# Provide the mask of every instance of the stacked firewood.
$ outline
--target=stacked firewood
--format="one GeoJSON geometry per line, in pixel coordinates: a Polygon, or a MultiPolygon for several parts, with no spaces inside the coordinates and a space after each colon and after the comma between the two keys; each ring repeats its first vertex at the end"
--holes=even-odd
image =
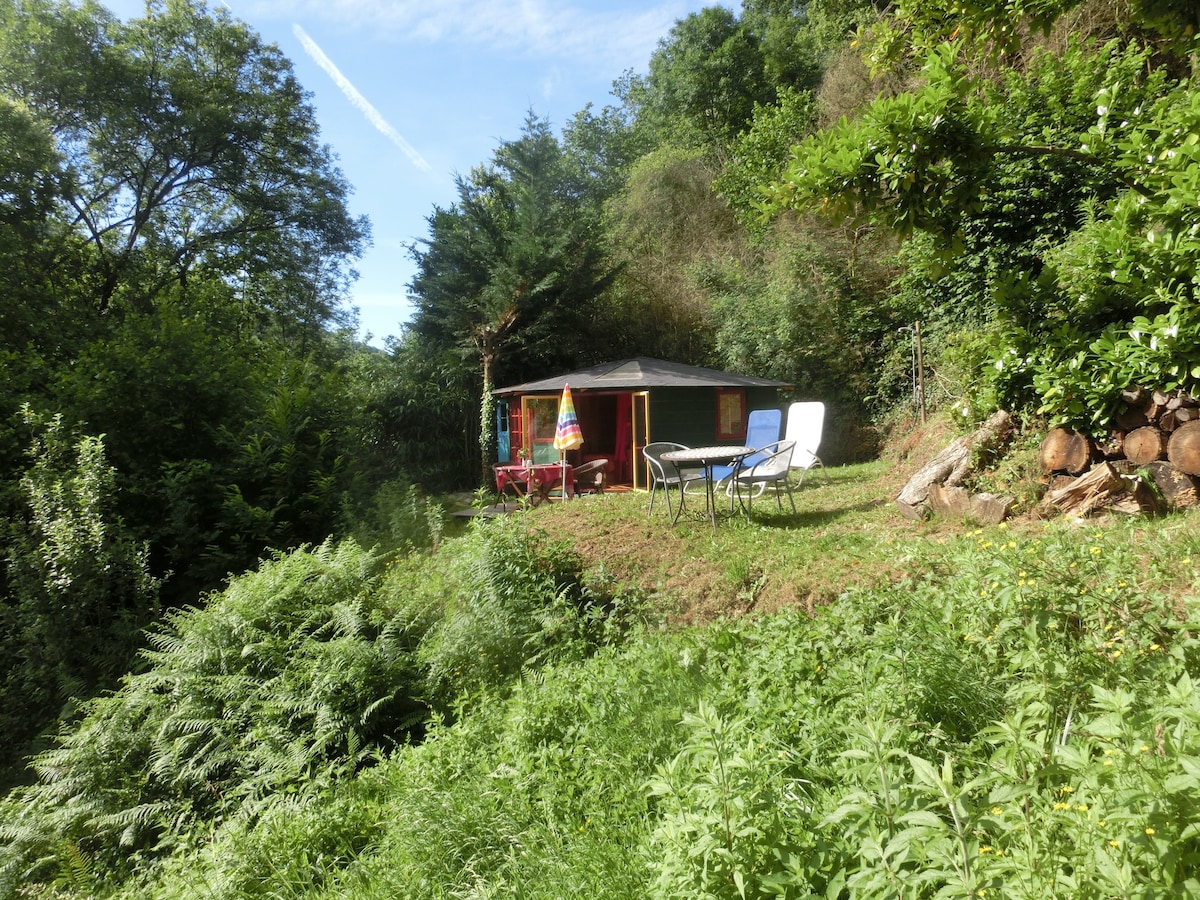
{"type": "Polygon", "coordinates": [[[1132,388],[1123,394],[1127,410],[1116,417],[1113,429],[1098,442],[1081,433],[1063,428],[1053,429],[1042,442],[1038,459],[1049,484],[1045,504],[1069,515],[1081,516],[1101,510],[1130,513],[1156,513],[1172,508],[1188,508],[1200,505],[1200,401],[1184,391],[1166,392],[1132,388]]]}

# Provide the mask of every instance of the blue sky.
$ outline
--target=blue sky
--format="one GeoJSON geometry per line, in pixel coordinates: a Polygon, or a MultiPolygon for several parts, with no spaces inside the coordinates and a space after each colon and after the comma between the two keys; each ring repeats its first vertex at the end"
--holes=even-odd
{"type": "MultiPolygon", "coordinates": [[[[518,137],[528,110],[549,121],[555,132],[589,102],[598,109],[612,102],[611,85],[626,69],[644,73],[652,52],[678,19],[712,4],[694,0],[274,0],[209,0],[210,9],[223,5],[291,59],[300,82],[311,94],[324,139],[339,157],[339,165],[353,187],[351,212],[370,217],[374,242],[356,266],[361,276],[351,290],[350,302],[359,309],[362,334],[370,333],[376,347],[400,330],[411,314],[405,290],[415,271],[406,246],[428,234],[425,221],[435,205],[448,206],[456,200],[452,177],[488,160],[500,142],[518,137]]],[[[128,18],[144,12],[144,0],[101,0],[117,16],[128,18]]]]}

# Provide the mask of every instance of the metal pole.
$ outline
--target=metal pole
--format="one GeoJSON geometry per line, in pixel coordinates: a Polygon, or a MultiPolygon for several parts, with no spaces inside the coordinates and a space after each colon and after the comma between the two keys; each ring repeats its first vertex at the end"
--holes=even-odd
{"type": "Polygon", "coordinates": [[[924,425],[926,421],[925,402],[925,393],[923,371],[923,356],[921,336],[921,325],[919,321],[915,323],[914,333],[916,356],[916,371],[917,397],[920,423],[924,425]]]}

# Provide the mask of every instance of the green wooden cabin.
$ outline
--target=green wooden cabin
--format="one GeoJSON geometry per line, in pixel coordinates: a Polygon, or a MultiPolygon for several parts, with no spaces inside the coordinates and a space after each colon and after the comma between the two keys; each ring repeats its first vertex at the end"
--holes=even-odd
{"type": "Polygon", "coordinates": [[[650,442],[671,441],[694,447],[721,444],[741,444],[745,439],[747,415],[753,409],[784,407],[783,393],[792,387],[783,382],[641,357],[599,365],[547,379],[497,389],[498,462],[517,463],[524,452],[536,463],[558,462],[561,454],[552,447],[559,403],[564,387],[569,385],[584,439],[584,447],[567,453],[567,461],[574,466],[598,457],[610,460],[609,483],[645,488],[648,480],[640,449],[650,442]]]}

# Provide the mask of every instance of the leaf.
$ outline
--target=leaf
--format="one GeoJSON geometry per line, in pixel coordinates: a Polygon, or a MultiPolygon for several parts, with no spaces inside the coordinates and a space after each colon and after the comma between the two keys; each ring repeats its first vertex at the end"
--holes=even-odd
{"type": "Polygon", "coordinates": [[[943,783],[937,772],[929,762],[919,757],[909,754],[908,758],[916,777],[919,782],[938,789],[939,794],[944,792],[943,783]]]}

